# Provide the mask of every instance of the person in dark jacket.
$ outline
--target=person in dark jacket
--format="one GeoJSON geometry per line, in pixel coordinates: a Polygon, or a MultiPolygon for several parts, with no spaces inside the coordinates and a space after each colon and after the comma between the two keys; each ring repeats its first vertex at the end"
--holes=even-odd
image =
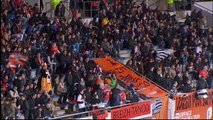
{"type": "Polygon", "coordinates": [[[67,52],[65,49],[63,52],[64,53],[59,56],[60,67],[59,65],[60,71],[61,73],[65,73],[67,64],[66,58],[67,52]]]}
{"type": "Polygon", "coordinates": [[[55,16],[60,17],[64,17],[65,13],[65,7],[62,3],[61,1],[56,7],[55,14],[55,16]]]}
{"type": "Polygon", "coordinates": [[[40,12],[41,14],[44,7],[43,4],[43,0],[40,0],[40,12]]]}
{"type": "Polygon", "coordinates": [[[182,88],[183,93],[188,93],[192,91],[192,88],[190,84],[190,80],[187,80],[187,81],[182,88]]]}
{"type": "Polygon", "coordinates": [[[106,94],[105,93],[103,89],[99,86],[97,90],[97,94],[100,101],[103,102],[104,102],[104,98],[106,94]]]}
{"type": "Polygon", "coordinates": [[[25,119],[28,119],[29,118],[30,106],[28,100],[26,99],[26,95],[24,94],[21,96],[22,102],[21,106],[20,111],[21,109],[23,116],[24,114],[25,119]]]}
{"type": "Polygon", "coordinates": [[[36,106],[45,104],[49,102],[50,101],[50,97],[49,94],[40,92],[37,92],[37,99],[36,97],[35,102],[36,106]]]}
{"type": "Polygon", "coordinates": [[[91,104],[92,100],[92,92],[91,94],[92,90],[91,92],[91,87],[87,87],[85,93],[85,100],[87,104],[91,104]]]}
{"type": "Polygon", "coordinates": [[[198,90],[207,89],[208,87],[208,85],[206,81],[202,78],[200,78],[197,82],[196,90],[198,90]]]}
{"type": "Polygon", "coordinates": [[[68,72],[66,76],[65,75],[65,80],[67,87],[67,91],[68,91],[67,95],[68,99],[74,99],[72,98],[73,94],[73,89],[74,85],[73,80],[72,73],[70,69],[68,69],[68,72]]]}
{"type": "Polygon", "coordinates": [[[73,75],[72,73],[73,77],[73,82],[75,83],[80,81],[81,77],[81,73],[78,66],[75,66],[73,73],[72,71],[73,75]]]}
{"type": "Polygon", "coordinates": [[[36,105],[35,101],[36,97],[36,94],[33,95],[33,96],[28,99],[30,110],[29,115],[29,119],[35,119],[33,115],[36,110],[35,108],[36,108],[35,104],[36,105]]]}
{"type": "Polygon", "coordinates": [[[110,103],[113,107],[114,106],[120,105],[120,100],[121,102],[120,95],[121,91],[118,87],[118,85],[113,89],[112,90],[112,94],[110,98],[110,103]]]}
{"type": "Polygon", "coordinates": [[[42,112],[42,116],[45,118],[50,118],[51,116],[50,108],[50,104],[46,104],[43,108],[41,112],[42,112]]]}
{"type": "Polygon", "coordinates": [[[153,73],[154,67],[150,67],[152,68],[147,72],[146,77],[151,80],[154,80],[153,74],[155,73],[153,73]]]}
{"type": "Polygon", "coordinates": [[[37,119],[41,119],[43,117],[42,114],[42,109],[43,107],[39,105],[36,110],[33,114],[34,118],[37,119]]]}
{"type": "Polygon", "coordinates": [[[48,93],[44,92],[43,92],[40,97],[39,102],[40,100],[41,105],[46,104],[50,102],[50,95],[48,93]]]}
{"type": "Polygon", "coordinates": [[[91,102],[93,105],[101,103],[101,102],[97,93],[93,95],[92,102],[91,102]]]}

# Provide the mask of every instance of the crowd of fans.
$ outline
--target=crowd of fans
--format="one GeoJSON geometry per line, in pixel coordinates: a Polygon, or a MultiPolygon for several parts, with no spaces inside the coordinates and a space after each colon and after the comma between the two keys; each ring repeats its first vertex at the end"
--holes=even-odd
{"type": "Polygon", "coordinates": [[[64,12],[60,11],[62,5],[56,7],[56,16],[52,21],[47,17],[47,13],[41,12],[37,4],[33,6],[29,5],[23,0],[2,0],[1,5],[1,97],[1,118],[16,118],[35,119],[55,116],[55,108],[52,98],[53,94],[59,96],[57,104],[74,103],[77,107],[79,112],[85,111],[88,105],[92,105],[104,103],[104,107],[109,106],[115,106],[127,103],[138,102],[139,98],[132,84],[127,88],[120,87],[117,79],[115,73],[106,73],[97,65],[91,60],[94,58],[104,57],[109,55],[116,58],[119,57],[119,50],[124,49],[130,49],[132,52],[132,58],[126,65],[134,69],[156,83],[170,91],[176,93],[177,90],[183,92],[188,92],[192,91],[192,83],[199,81],[208,82],[204,86],[211,88],[212,74],[212,48],[213,42],[212,29],[205,29],[205,20],[201,13],[193,11],[191,15],[186,17],[185,24],[178,23],[174,16],[170,16],[168,12],[163,12],[146,8],[145,3],[137,6],[132,2],[125,2],[105,3],[104,7],[99,12],[99,17],[95,16],[90,23],[83,23],[83,18],[75,16],[71,20],[64,18],[64,12]],[[23,66],[18,65],[14,71],[7,66],[9,55],[14,52],[22,54],[30,58],[23,66]],[[158,62],[155,58],[155,48],[162,48],[174,49],[176,52],[164,60],[158,62]],[[102,21],[107,18],[109,23],[105,24],[102,21]]]}

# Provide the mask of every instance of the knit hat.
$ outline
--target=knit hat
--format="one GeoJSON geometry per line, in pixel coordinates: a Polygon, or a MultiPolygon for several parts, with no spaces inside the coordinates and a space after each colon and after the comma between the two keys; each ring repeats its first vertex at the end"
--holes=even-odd
{"type": "Polygon", "coordinates": [[[107,78],[106,77],[105,82],[106,84],[110,85],[111,84],[111,80],[107,78]]]}
{"type": "Polygon", "coordinates": [[[130,86],[130,88],[133,88],[134,86],[135,85],[131,83],[130,86]]]}
{"type": "Polygon", "coordinates": [[[104,82],[103,80],[99,79],[96,81],[96,85],[99,85],[104,82]]]}

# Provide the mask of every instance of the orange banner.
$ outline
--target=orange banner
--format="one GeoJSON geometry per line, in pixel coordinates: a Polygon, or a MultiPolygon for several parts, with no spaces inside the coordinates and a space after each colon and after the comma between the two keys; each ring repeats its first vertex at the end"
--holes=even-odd
{"type": "Polygon", "coordinates": [[[150,82],[144,78],[138,75],[134,72],[119,62],[115,60],[110,57],[105,57],[107,58],[99,58],[94,60],[95,63],[100,65],[103,70],[107,72],[114,72],[116,73],[116,77],[120,80],[124,81],[126,84],[131,85],[129,84],[134,84],[134,87],[140,90],[140,92],[144,95],[148,97],[159,97],[164,96],[168,93],[150,82]]]}
{"type": "Polygon", "coordinates": [[[153,100],[151,100],[152,104],[152,118],[148,118],[151,119],[168,119],[168,103],[169,97],[167,96],[163,97],[157,98],[153,100]]]}
{"type": "Polygon", "coordinates": [[[208,93],[209,97],[207,98],[197,98],[197,96],[195,92],[189,93],[187,95],[183,96],[175,96],[175,119],[212,119],[212,103],[213,97],[212,99],[213,90],[209,90],[208,93]]]}
{"type": "Polygon", "coordinates": [[[116,109],[111,110],[111,119],[127,119],[131,118],[140,117],[138,116],[142,117],[146,115],[151,115],[151,107],[150,102],[140,102],[142,103],[138,103],[130,106],[123,107],[116,109]]]}

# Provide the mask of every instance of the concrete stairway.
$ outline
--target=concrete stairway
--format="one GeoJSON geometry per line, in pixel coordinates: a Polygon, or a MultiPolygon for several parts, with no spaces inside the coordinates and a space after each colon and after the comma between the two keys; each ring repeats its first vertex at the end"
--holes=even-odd
{"type": "Polygon", "coordinates": [[[53,102],[55,106],[56,114],[56,116],[60,116],[65,114],[66,110],[61,108],[65,107],[63,105],[59,105],[57,102],[59,98],[59,96],[53,96],[52,99],[53,97],[53,102]]]}

